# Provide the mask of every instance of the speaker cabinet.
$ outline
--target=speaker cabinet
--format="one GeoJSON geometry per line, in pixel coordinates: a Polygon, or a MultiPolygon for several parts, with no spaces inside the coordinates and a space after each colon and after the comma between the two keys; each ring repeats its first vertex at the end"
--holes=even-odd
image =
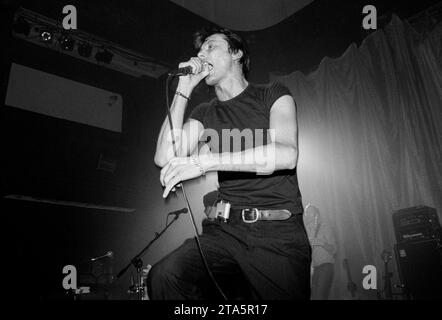
{"type": "Polygon", "coordinates": [[[399,273],[400,279],[408,298],[417,300],[426,299],[442,299],[442,246],[437,240],[428,240],[426,241],[399,243],[395,245],[395,252],[399,273]]]}
{"type": "Polygon", "coordinates": [[[436,210],[433,208],[425,206],[418,206],[393,211],[393,223],[395,231],[396,239],[398,243],[428,240],[436,240],[441,241],[442,235],[442,230],[436,210]]]}

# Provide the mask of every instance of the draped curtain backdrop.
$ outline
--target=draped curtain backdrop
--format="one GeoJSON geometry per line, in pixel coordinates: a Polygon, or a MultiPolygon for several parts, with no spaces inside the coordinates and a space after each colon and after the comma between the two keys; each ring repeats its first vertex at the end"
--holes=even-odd
{"type": "MultiPolygon", "coordinates": [[[[271,77],[288,85],[297,103],[298,111],[300,156],[298,166],[299,180],[305,206],[309,201],[318,206],[322,214],[332,224],[338,243],[335,270],[335,278],[330,299],[345,299],[350,296],[347,290],[347,275],[342,265],[343,258],[349,259],[352,278],[357,285],[360,297],[364,299],[375,298],[383,289],[383,262],[380,255],[384,249],[393,252],[395,240],[392,218],[394,210],[420,205],[425,205],[436,208],[440,220],[442,209],[442,158],[441,154],[442,128],[442,28],[441,24],[425,35],[419,34],[407,23],[393,15],[392,21],[383,29],[370,34],[358,49],[354,44],[338,59],[324,58],[317,70],[306,76],[299,72],[282,77],[271,77]],[[363,269],[364,265],[374,265],[377,269],[377,290],[366,290],[362,289],[363,269]]],[[[395,257],[388,265],[394,273],[393,283],[399,283],[395,257]]]]}

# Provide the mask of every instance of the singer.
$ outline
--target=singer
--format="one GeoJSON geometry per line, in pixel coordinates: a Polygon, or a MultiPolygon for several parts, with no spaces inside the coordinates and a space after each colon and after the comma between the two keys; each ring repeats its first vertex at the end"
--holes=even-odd
{"type": "MultiPolygon", "coordinates": [[[[310,299],[310,275],[311,249],[302,218],[303,206],[297,178],[296,167],[298,156],[296,105],[288,89],[283,85],[276,83],[265,85],[250,83],[247,79],[250,68],[249,50],[244,40],[236,34],[226,29],[214,28],[198,32],[194,38],[198,51],[198,56],[179,64],[179,68],[192,67],[192,73],[180,76],[176,92],[171,107],[171,112],[178,157],[174,156],[168,119],[165,120],[159,134],[154,162],[161,167],[160,180],[164,188],[163,197],[167,197],[180,182],[200,177],[210,171],[218,171],[219,187],[217,200],[230,203],[229,219],[209,218],[203,221],[203,232],[200,238],[203,253],[211,270],[224,292],[237,292],[239,287],[243,291],[235,296],[226,295],[228,299],[244,298],[249,299],[310,299]],[[207,85],[215,87],[216,98],[196,107],[184,123],[184,113],[193,90],[203,78],[207,85]],[[250,133],[251,137],[241,137],[241,143],[232,145],[224,140],[223,130],[231,132],[250,133]],[[198,142],[207,140],[207,131],[218,133],[217,140],[212,136],[209,142],[211,153],[198,155],[198,142]],[[262,132],[266,132],[263,139],[254,139],[262,132]]],[[[159,261],[150,271],[147,283],[150,297],[154,299],[217,299],[221,297],[207,274],[194,239],[187,239],[183,245],[159,261]]]]}

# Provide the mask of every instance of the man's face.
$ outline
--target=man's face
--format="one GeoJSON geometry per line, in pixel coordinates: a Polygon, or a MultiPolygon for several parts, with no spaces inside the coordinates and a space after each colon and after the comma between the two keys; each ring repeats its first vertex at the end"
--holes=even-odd
{"type": "Polygon", "coordinates": [[[208,64],[207,66],[210,71],[208,75],[205,79],[206,84],[210,85],[214,85],[218,83],[229,71],[233,66],[233,60],[232,53],[230,52],[228,43],[225,38],[223,34],[213,34],[205,39],[204,43],[202,45],[198,54],[199,58],[208,64]]]}

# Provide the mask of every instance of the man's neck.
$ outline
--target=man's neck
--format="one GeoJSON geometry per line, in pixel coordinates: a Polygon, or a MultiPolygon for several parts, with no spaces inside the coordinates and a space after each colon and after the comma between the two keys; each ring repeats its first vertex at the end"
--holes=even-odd
{"type": "Polygon", "coordinates": [[[232,76],[215,85],[215,92],[219,101],[226,101],[231,99],[238,95],[245,90],[248,84],[247,80],[242,76],[236,75],[232,75],[232,76]]]}

